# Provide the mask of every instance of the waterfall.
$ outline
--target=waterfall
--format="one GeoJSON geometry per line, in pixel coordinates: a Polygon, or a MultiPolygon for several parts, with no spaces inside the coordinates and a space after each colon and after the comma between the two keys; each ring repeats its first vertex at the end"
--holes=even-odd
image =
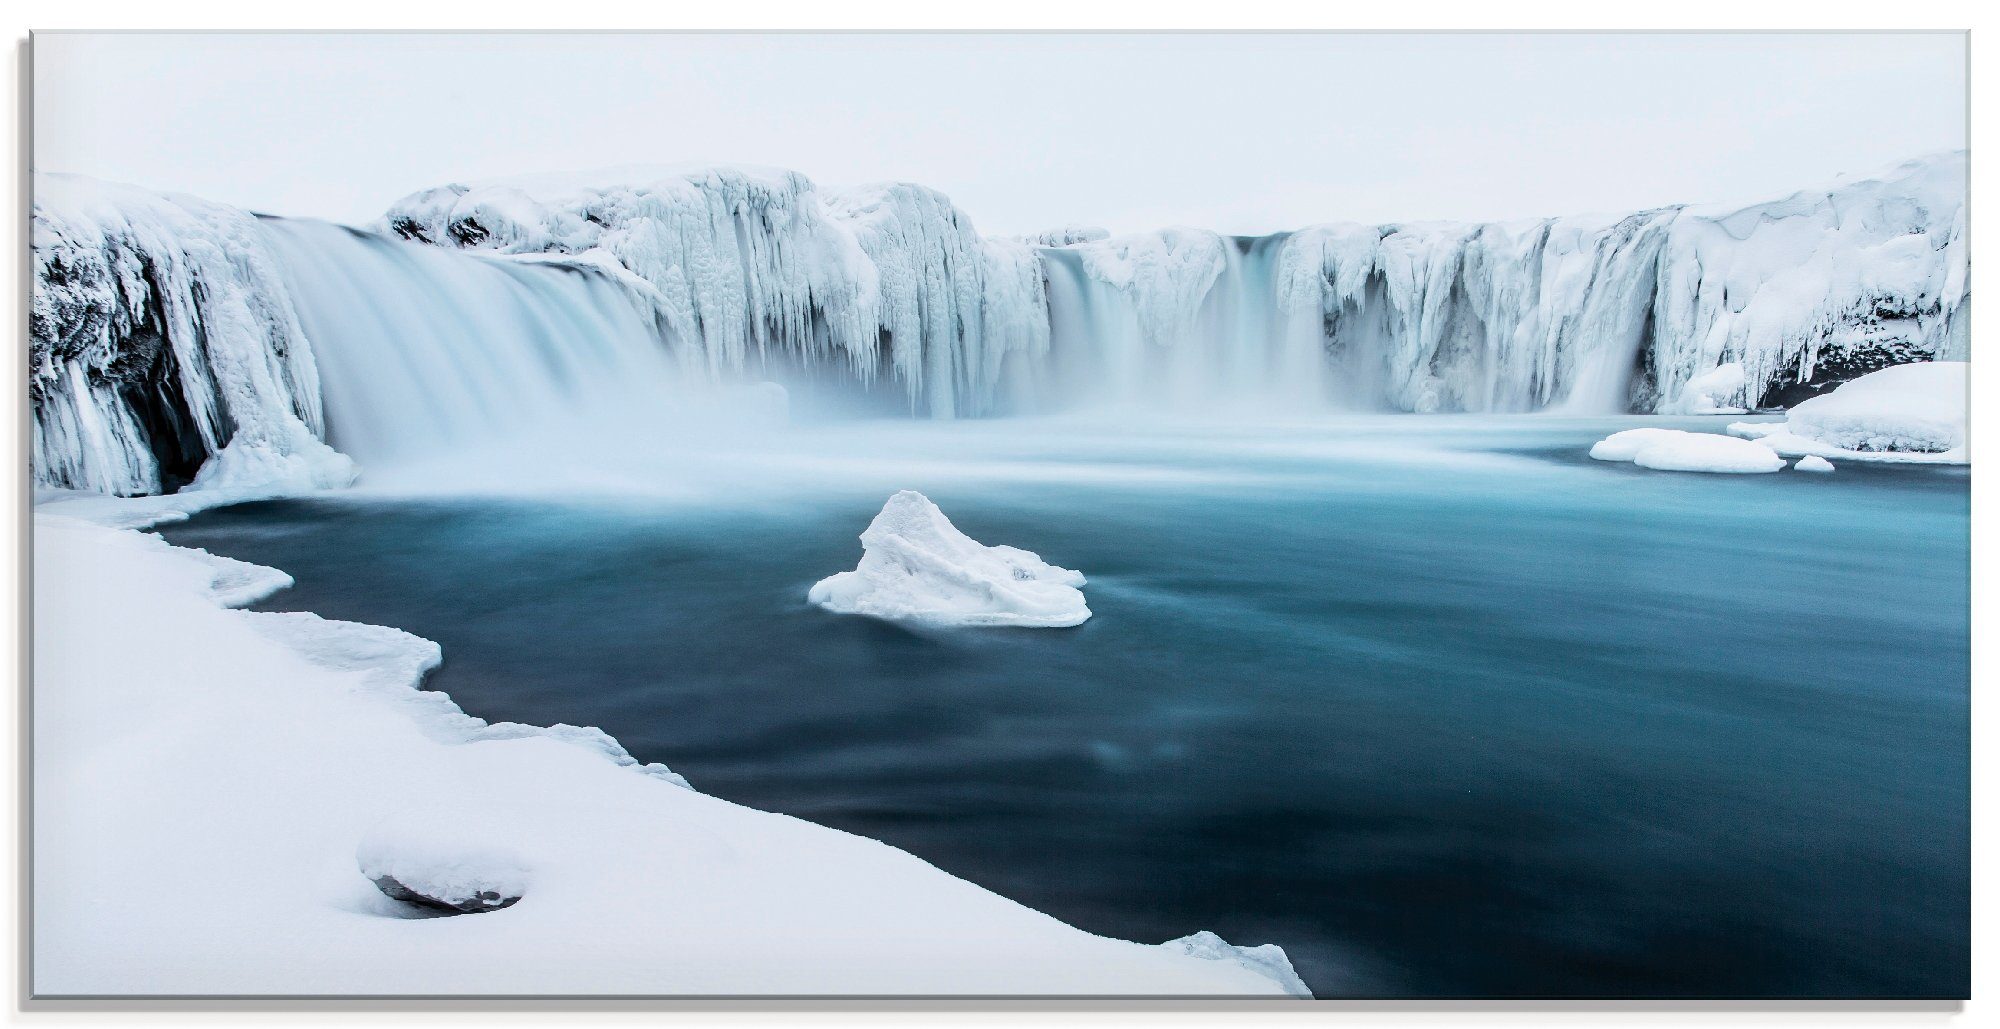
{"type": "Polygon", "coordinates": [[[1051,392],[1029,405],[1044,410],[1104,409],[1179,412],[1247,411],[1284,412],[1324,409],[1329,403],[1325,350],[1317,314],[1299,319],[1281,305],[1277,287],[1278,264],[1289,234],[1236,238],[1178,229],[1172,234],[1039,249],[1047,290],[1051,392]]]}
{"type": "Polygon", "coordinates": [[[668,404],[683,380],[646,309],[626,288],[596,269],[498,259],[442,250],[315,221],[267,219],[262,222],[281,263],[302,326],[316,349],[330,443],[369,470],[476,446],[498,445],[523,432],[540,434],[580,418],[668,404]]]}
{"type": "Polygon", "coordinates": [[[716,169],[438,187],[399,201],[376,232],[252,215],[220,204],[70,177],[36,176],[28,365],[36,484],[134,495],[189,489],[319,489],[353,481],[353,457],[368,472],[536,441],[550,462],[615,445],[652,446],[706,425],[724,433],[769,414],[789,389],[807,411],[944,418],[1081,411],[1289,416],[1330,410],[1677,413],[1786,404],[1883,365],[1968,355],[1969,300],[1963,152],[1913,160],[1883,175],[1744,208],[1683,208],[1506,223],[1324,224],[1253,238],[1182,227],[1116,238],[1085,228],[1014,239],[983,238],[942,193],[901,183],[827,194],[797,173],[716,169]],[[1743,369],[1726,390],[1688,386],[1725,364],[1743,369]]]}

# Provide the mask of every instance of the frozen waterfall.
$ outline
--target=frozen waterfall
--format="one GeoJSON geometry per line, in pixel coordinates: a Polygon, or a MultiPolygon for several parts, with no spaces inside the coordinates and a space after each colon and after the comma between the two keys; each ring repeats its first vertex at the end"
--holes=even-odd
{"type": "Polygon", "coordinates": [[[367,469],[504,442],[519,434],[548,432],[552,426],[606,412],[671,404],[681,375],[660,340],[649,306],[612,276],[591,267],[501,260],[444,251],[321,222],[270,218],[262,224],[281,263],[300,323],[315,346],[327,417],[328,442],[367,469]]]}
{"type": "Polygon", "coordinates": [[[1089,410],[1293,415],[1323,410],[1657,412],[1786,406],[1882,366],[1969,356],[1965,153],[1911,160],[1887,173],[1748,207],[1672,207],[1626,215],[1496,223],[1322,224],[1253,239],[1186,227],[1119,237],[1079,226],[1011,239],[982,237],[942,193],[904,183],[825,192],[797,172],[742,168],[638,169],[442,186],[399,200],[373,232],[256,216],[205,201],[53,175],[36,178],[30,389],[37,484],[133,494],[271,480],[299,488],[345,484],[354,470],[339,450],[377,468],[568,427],[675,413],[698,420],[767,402],[779,382],[809,415],[866,413],[948,418],[1089,410]]]}

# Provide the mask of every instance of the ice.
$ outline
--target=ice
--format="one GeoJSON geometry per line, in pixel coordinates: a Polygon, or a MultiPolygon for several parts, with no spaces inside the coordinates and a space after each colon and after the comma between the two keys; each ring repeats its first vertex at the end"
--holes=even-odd
{"type": "Polygon", "coordinates": [[[1732,362],[1720,365],[1690,379],[1683,388],[1677,407],[1682,414],[1744,414],[1744,408],[1725,406],[1723,400],[1741,394],[1748,379],[1741,364],[1732,362]]]}
{"type": "Polygon", "coordinates": [[[1615,432],[1592,447],[1589,456],[1601,461],[1630,461],[1637,466],[1655,470],[1721,473],[1765,473],[1782,469],[1786,464],[1772,449],[1757,442],[1733,436],[1648,427],[1615,432]]]}
{"type": "Polygon", "coordinates": [[[1602,461],[1627,462],[1634,460],[1640,451],[1651,445],[1675,439],[1688,434],[1682,430],[1648,427],[1618,431],[1593,445],[1589,453],[1590,458],[1602,461]]]}
{"type": "Polygon", "coordinates": [[[72,176],[36,174],[32,230],[35,280],[30,315],[29,379],[35,480],[39,484],[125,495],[167,492],[193,478],[197,489],[251,489],[263,485],[262,476],[282,477],[284,489],[343,487],[355,477],[352,465],[324,445],[320,390],[313,353],[256,219],[241,211],[187,196],[161,194],[72,176]],[[227,446],[235,457],[210,468],[227,446]]]}
{"type": "Polygon", "coordinates": [[[1966,359],[1969,310],[1966,237],[1966,154],[1961,151],[1912,160],[1879,175],[1744,208],[1689,208],[1676,218],[1659,262],[1652,362],[1663,409],[1672,409],[1692,380],[1723,363],[1742,365],[1745,384],[1737,394],[1713,398],[1721,405],[1755,409],[1788,384],[1839,380],[1888,363],[1966,359]]]}
{"type": "Polygon", "coordinates": [[[1756,442],[1713,433],[1683,433],[1678,438],[1663,440],[1647,445],[1634,456],[1633,464],[1654,470],[1717,473],[1765,473],[1781,470],[1786,464],[1773,450],[1756,442]]]}
{"type": "Polygon", "coordinates": [[[527,177],[433,188],[396,202],[382,224],[410,240],[517,255],[603,255],[644,284],[664,330],[689,363],[712,376],[740,375],[767,362],[838,363],[863,384],[885,374],[902,383],[914,410],[940,417],[982,413],[989,407],[1006,355],[1047,350],[1047,328],[1039,267],[1029,244],[980,238],[966,215],[935,190],[901,182],[826,193],[800,173],[764,168],[624,168],[566,176],[527,177]]]}
{"type": "Polygon", "coordinates": [[[1968,364],[1940,361],[1890,367],[1863,376],[1795,406],[1781,423],[1732,423],[1727,430],[1734,435],[1754,439],[1786,456],[1812,455],[1862,461],[1902,463],[1970,464],[1967,424],[1968,364]]]}
{"type": "Polygon", "coordinates": [[[1157,947],[1093,936],[986,891],[877,841],[707,798],[548,735],[440,740],[385,683],[410,672],[410,639],[334,627],[326,638],[304,618],[277,622],[217,605],[215,563],[152,537],[38,513],[34,528],[36,609],[32,989],[39,995],[862,995],[1296,995],[1275,947],[1232,948],[1206,936],[1157,947]],[[386,897],[369,875],[386,871],[442,900],[515,893],[522,901],[498,913],[410,922],[410,907],[386,897]]]}
{"type": "Polygon", "coordinates": [[[949,626],[1070,627],[1086,621],[1091,615],[1080,588],[1086,581],[1080,573],[1045,563],[1035,554],[1007,546],[983,546],[957,530],[935,504],[919,492],[904,490],[893,495],[861,535],[864,553],[858,568],[823,579],[810,589],[807,600],[837,613],[949,626]]]}
{"type": "Polygon", "coordinates": [[[1822,457],[1815,455],[1807,455],[1800,458],[1793,466],[1793,470],[1801,472],[1816,473],[1831,473],[1835,471],[1835,466],[1829,461],[1822,457]]]}
{"type": "MultiPolygon", "coordinates": [[[[1785,406],[1875,369],[1969,355],[1964,152],[1919,158],[1882,174],[1743,208],[1687,207],[1504,223],[1321,224],[1253,239],[1182,226],[1115,238],[1077,225],[1018,239],[985,238],[942,193],[905,182],[826,191],[795,171],[733,167],[628,169],[439,186],[396,202],[376,233],[253,215],[204,201],[61,176],[36,177],[30,395],[36,484],[122,494],[191,490],[243,499],[345,486],[357,473],[340,449],[373,466],[421,451],[453,458],[473,443],[504,451],[497,430],[560,423],[580,411],[626,421],[701,406],[727,389],[774,381],[798,395],[940,418],[1088,410],[1190,413],[1355,410],[1711,413],[1785,406]]],[[[592,430],[613,441],[643,435],[623,424],[592,430]]]]}
{"type": "Polygon", "coordinates": [[[1296,973],[1290,961],[1281,948],[1273,945],[1242,947],[1231,945],[1213,932],[1204,931],[1161,944],[1164,948],[1207,960],[1224,961],[1237,964],[1268,978],[1282,987],[1288,995],[1311,999],[1311,991],[1296,973]]]}

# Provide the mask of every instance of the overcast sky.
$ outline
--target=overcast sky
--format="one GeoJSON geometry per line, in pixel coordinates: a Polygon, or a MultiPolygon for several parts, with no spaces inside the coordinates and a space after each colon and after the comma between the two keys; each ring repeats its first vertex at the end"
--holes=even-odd
{"type": "Polygon", "coordinates": [[[1327,220],[1495,219],[1632,209],[1674,202],[1755,201],[1965,143],[1965,49],[1961,35],[319,35],[39,34],[34,40],[35,166],[186,192],[266,212],[369,222],[401,195],[446,181],[637,163],[748,163],[796,168],[826,187],[905,179],[943,190],[987,233],[1019,233],[1071,222],[1133,232],[1178,223],[1253,234],[1327,220]]]}

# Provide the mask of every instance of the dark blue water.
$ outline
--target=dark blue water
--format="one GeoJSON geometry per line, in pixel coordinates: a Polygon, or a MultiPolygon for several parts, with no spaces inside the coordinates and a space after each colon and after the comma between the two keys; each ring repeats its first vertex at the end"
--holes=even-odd
{"type": "Polygon", "coordinates": [[[1152,943],[1207,927],[1238,943],[1279,942],[1322,997],[1965,997],[1969,988],[1968,478],[1962,469],[1844,467],[1837,475],[1693,476],[1590,463],[1580,453],[1604,428],[1551,426],[1442,443],[1500,452],[1496,463],[1381,462],[1276,450],[1154,448],[1133,462],[1190,473],[1185,483],[1087,473],[1103,453],[1037,454],[1064,473],[994,478],[918,465],[897,483],[925,490],[974,539],[1022,546],[1087,574],[1093,619],[1077,630],[916,630],[813,610],[802,601],[812,580],[856,563],[859,533],[887,493],[874,481],[814,486],[744,504],[345,499],[257,503],[213,511],[165,531],[172,541],[287,569],[299,583],[264,606],[397,626],[442,643],[447,660],[430,683],[486,719],[595,724],[714,795],[872,836],[1090,931],[1152,943]]]}

